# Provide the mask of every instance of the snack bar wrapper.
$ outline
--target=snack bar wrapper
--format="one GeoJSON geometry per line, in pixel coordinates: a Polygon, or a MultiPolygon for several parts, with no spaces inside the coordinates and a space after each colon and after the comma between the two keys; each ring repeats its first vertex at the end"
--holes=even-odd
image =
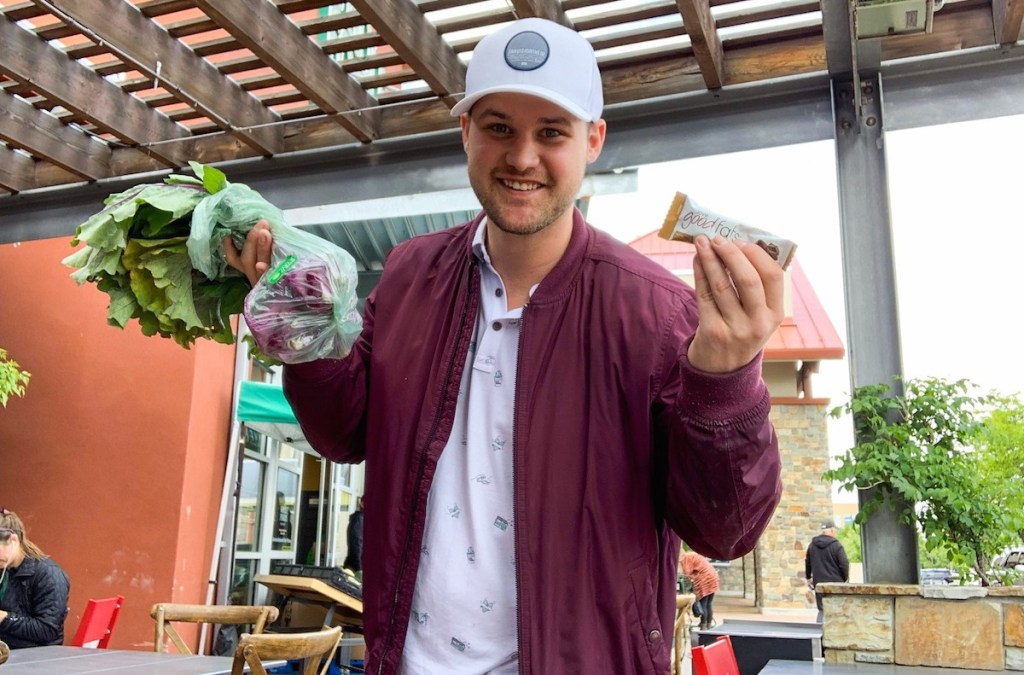
{"type": "Polygon", "coordinates": [[[798,246],[795,243],[766,231],[741,223],[711,211],[699,205],[686,195],[677,191],[659,234],[663,239],[691,242],[700,234],[712,238],[716,235],[739,241],[753,243],[761,247],[785,270],[790,263],[798,246]]]}

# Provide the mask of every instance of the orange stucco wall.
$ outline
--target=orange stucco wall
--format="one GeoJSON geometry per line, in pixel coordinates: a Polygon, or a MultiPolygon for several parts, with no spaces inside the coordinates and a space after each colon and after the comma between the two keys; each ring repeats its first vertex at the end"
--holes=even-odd
{"type": "Polygon", "coordinates": [[[0,245],[0,346],[32,376],[24,398],[12,398],[0,412],[0,505],[15,511],[26,521],[27,533],[70,574],[72,584],[65,633],[66,643],[72,639],[87,600],[120,593],[127,597],[110,646],[152,650],[153,624],[148,612],[155,601],[202,602],[206,596],[230,432],[234,347],[205,341],[187,351],[166,338],[144,337],[133,322],[124,331],[106,324],[107,296],[90,284],[77,286],[60,260],[72,251],[68,238],[0,245]]]}

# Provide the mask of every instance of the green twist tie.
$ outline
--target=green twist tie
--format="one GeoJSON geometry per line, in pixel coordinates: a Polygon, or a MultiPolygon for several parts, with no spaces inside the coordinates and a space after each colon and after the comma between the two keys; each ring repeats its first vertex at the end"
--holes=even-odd
{"type": "Polygon", "coordinates": [[[294,255],[288,255],[271,271],[268,277],[268,282],[271,284],[277,284],[283,276],[296,264],[298,258],[294,255]]]}

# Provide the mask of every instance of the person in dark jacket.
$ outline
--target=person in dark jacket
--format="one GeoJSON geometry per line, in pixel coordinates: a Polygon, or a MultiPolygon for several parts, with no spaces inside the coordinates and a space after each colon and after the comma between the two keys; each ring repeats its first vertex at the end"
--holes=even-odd
{"type": "MultiPolygon", "coordinates": [[[[825,520],[821,526],[821,533],[813,538],[807,549],[805,560],[805,575],[811,589],[815,589],[818,583],[833,582],[847,582],[849,578],[849,561],[843,546],[836,537],[836,528],[833,520],[825,520]]],[[[823,614],[822,593],[815,592],[816,603],[818,611],[816,621],[820,624],[823,620],[823,614]]]]}
{"type": "Polygon", "coordinates": [[[352,570],[361,581],[362,578],[363,523],[363,497],[359,496],[356,503],[356,511],[351,514],[347,529],[347,553],[342,567],[352,570]]]}
{"type": "MultiPolygon", "coordinates": [[[[637,251],[590,226],[575,205],[588,166],[599,158],[606,135],[600,74],[593,48],[580,33],[552,21],[532,17],[508,23],[476,44],[466,75],[466,96],[451,109],[460,124],[470,183],[484,210],[472,221],[400,243],[390,251],[379,282],[364,303],[362,332],[347,357],[284,366],[284,391],[311,445],[329,460],[364,463],[367,489],[363,601],[368,670],[383,675],[406,673],[576,674],[613,669],[626,673],[669,673],[680,537],[708,558],[736,559],[754,548],[781,496],[779,445],[769,417],[771,398],[761,374],[762,349],[784,317],[782,268],[762,248],[730,239],[731,228],[718,219],[695,243],[695,289],[637,251]]],[[[240,251],[226,239],[225,258],[255,285],[269,266],[274,238],[267,223],[255,224],[240,251]]]]}
{"type": "Polygon", "coordinates": [[[69,579],[65,571],[27,538],[22,521],[16,514],[5,509],[0,509],[0,639],[12,649],[62,644],[64,624],[68,611],[69,579]]]}

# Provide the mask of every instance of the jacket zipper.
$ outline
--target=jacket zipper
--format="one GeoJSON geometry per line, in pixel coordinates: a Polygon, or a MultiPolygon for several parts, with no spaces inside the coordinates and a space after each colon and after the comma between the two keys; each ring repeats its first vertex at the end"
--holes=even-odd
{"type": "Polygon", "coordinates": [[[400,562],[385,641],[377,671],[378,675],[382,674],[385,661],[394,637],[396,617],[402,587],[402,583],[408,562],[420,493],[419,486],[422,481],[429,449],[439,425],[441,413],[450,384],[452,374],[459,351],[459,344],[469,309],[472,287],[472,269],[475,263],[472,259],[469,264],[469,272],[466,285],[466,296],[458,324],[456,343],[446,370],[442,392],[442,399],[436,409],[429,432],[419,455],[412,506],[407,524],[403,555],[400,562]]]}
{"type": "Polygon", "coordinates": [[[519,346],[517,350],[516,384],[514,393],[513,410],[513,495],[512,514],[514,526],[513,531],[514,540],[516,611],[516,643],[518,659],[517,669],[520,675],[524,672],[523,660],[521,649],[521,638],[523,634],[520,588],[520,558],[519,554],[520,544],[520,521],[517,514],[518,492],[517,478],[518,474],[519,442],[519,391],[521,386],[522,346],[525,338],[526,314],[529,303],[524,304],[520,319],[519,346]]]}

